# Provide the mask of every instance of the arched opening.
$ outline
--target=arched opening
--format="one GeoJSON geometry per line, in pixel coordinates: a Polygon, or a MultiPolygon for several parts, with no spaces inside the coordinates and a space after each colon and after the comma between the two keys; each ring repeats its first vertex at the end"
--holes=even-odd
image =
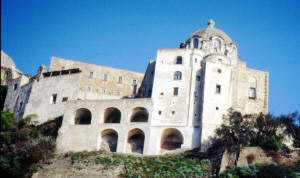
{"type": "Polygon", "coordinates": [[[90,111],[89,110],[84,108],[79,108],[81,109],[77,109],[75,117],[75,124],[80,125],[86,125],[91,124],[91,120],[92,116],[90,111]]]}
{"type": "Polygon", "coordinates": [[[214,39],[213,42],[213,44],[215,52],[222,50],[221,49],[221,40],[219,39],[214,39]]]}
{"type": "Polygon", "coordinates": [[[144,142],[145,137],[144,132],[140,129],[134,129],[129,132],[127,141],[128,143],[128,149],[127,151],[131,153],[138,153],[143,154],[144,142]]]}
{"type": "Polygon", "coordinates": [[[110,129],[105,129],[107,130],[102,131],[101,136],[101,149],[103,149],[107,151],[116,152],[117,150],[118,137],[118,133],[114,130],[110,129]]]}
{"type": "Polygon", "coordinates": [[[147,109],[142,107],[136,107],[138,108],[134,108],[132,114],[131,119],[130,117],[130,122],[146,122],[148,121],[148,117],[149,115],[147,109]]]}
{"type": "Polygon", "coordinates": [[[180,71],[176,71],[174,74],[174,80],[181,80],[182,76],[182,73],[180,71]]]}
{"type": "Polygon", "coordinates": [[[182,64],[182,56],[177,56],[176,60],[176,64],[182,64]]]}
{"type": "Polygon", "coordinates": [[[120,123],[121,117],[121,113],[119,109],[112,107],[111,108],[107,108],[105,111],[104,118],[104,123],[120,123]]]}
{"type": "Polygon", "coordinates": [[[171,128],[164,130],[164,131],[161,138],[161,149],[168,150],[173,150],[181,148],[181,146],[183,143],[183,137],[181,133],[176,129],[171,128]]]}
{"type": "Polygon", "coordinates": [[[198,38],[194,38],[194,47],[196,50],[199,46],[199,44],[198,46],[199,42],[198,38]]]}

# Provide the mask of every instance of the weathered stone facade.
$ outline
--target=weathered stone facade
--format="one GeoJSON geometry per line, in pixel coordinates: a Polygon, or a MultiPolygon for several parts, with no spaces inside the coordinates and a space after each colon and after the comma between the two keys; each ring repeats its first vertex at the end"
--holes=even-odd
{"type": "Polygon", "coordinates": [[[12,59],[6,53],[1,50],[1,85],[9,85],[9,82],[12,80],[17,78],[22,75],[22,72],[21,72],[17,69],[15,64],[12,59]]]}
{"type": "MultiPolygon", "coordinates": [[[[50,72],[45,72],[31,80],[31,89],[29,93],[28,100],[24,101],[24,115],[33,113],[37,113],[41,122],[57,116],[63,115],[63,123],[59,133],[57,147],[58,152],[105,149],[115,152],[154,155],[172,151],[178,149],[188,149],[200,147],[204,151],[210,143],[211,139],[214,135],[214,129],[221,124],[223,115],[231,108],[246,113],[268,112],[268,72],[247,69],[246,63],[240,61],[237,50],[237,45],[222,31],[214,27],[214,22],[210,21],[208,27],[195,32],[186,42],[181,44],[179,49],[158,49],[156,60],[151,60],[144,75],[143,74],[67,60],[53,57],[51,61],[50,72]]],[[[7,110],[15,111],[16,100],[17,94],[10,93],[6,105],[7,110]]]]}

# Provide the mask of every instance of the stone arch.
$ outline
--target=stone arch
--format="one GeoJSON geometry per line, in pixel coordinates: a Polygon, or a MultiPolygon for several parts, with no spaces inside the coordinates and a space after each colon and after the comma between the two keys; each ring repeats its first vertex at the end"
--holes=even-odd
{"type": "Polygon", "coordinates": [[[148,122],[149,113],[148,112],[146,108],[142,107],[138,107],[134,108],[132,113],[131,115],[130,122],[148,122]]]}
{"type": "Polygon", "coordinates": [[[91,124],[91,121],[92,115],[90,111],[91,110],[89,110],[85,108],[81,108],[76,110],[75,119],[75,124],[78,125],[87,125],[91,124]]]}
{"type": "Polygon", "coordinates": [[[134,153],[138,153],[143,154],[144,144],[145,136],[144,132],[140,129],[136,129],[138,128],[131,130],[128,135],[127,143],[128,147],[126,148],[128,148],[127,152],[134,153]]]}
{"type": "Polygon", "coordinates": [[[111,129],[107,129],[103,131],[102,130],[101,137],[101,149],[108,150],[106,151],[116,152],[117,150],[118,137],[118,133],[115,130],[111,129]]]}
{"type": "Polygon", "coordinates": [[[175,64],[182,64],[183,63],[183,59],[182,56],[177,56],[176,59],[175,64]]]}
{"type": "Polygon", "coordinates": [[[161,149],[168,150],[173,150],[181,148],[181,146],[183,143],[183,137],[180,131],[176,129],[172,128],[169,128],[164,130],[161,138],[161,149]]]}
{"type": "Polygon", "coordinates": [[[120,123],[121,118],[121,114],[120,110],[114,107],[110,107],[110,108],[105,109],[104,119],[104,123],[120,123]]]}

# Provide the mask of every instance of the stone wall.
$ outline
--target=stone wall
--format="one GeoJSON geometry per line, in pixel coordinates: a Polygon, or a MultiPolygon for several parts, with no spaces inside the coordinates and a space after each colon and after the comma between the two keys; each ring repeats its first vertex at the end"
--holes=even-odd
{"type": "Polygon", "coordinates": [[[81,80],[80,85],[80,92],[81,90],[80,99],[116,99],[124,97],[129,97],[137,93],[140,86],[143,80],[144,74],[118,69],[107,67],[89,64],[64,59],[55,57],[52,57],[50,67],[50,71],[53,71],[65,69],[79,68],[82,72],[81,80]],[[133,90],[136,88],[136,91],[133,90]]]}

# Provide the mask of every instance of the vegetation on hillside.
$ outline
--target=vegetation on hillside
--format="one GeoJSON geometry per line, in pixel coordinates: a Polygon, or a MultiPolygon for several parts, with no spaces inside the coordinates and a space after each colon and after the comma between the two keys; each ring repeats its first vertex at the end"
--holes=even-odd
{"type": "Polygon", "coordinates": [[[14,122],[13,117],[14,114],[6,111],[1,111],[1,131],[0,154],[0,163],[1,175],[5,177],[30,177],[32,173],[32,169],[35,164],[43,160],[53,152],[55,147],[55,139],[57,135],[58,130],[61,125],[62,118],[57,118],[53,120],[40,125],[33,125],[38,124],[32,120],[36,115],[31,115],[22,119],[22,120],[17,123],[14,122]]]}
{"type": "MultiPolygon", "coordinates": [[[[243,115],[239,112],[231,110],[229,110],[229,114],[223,118],[223,123],[220,127],[216,129],[216,133],[217,137],[212,145],[208,150],[208,154],[211,155],[211,159],[213,163],[213,167],[218,170],[220,165],[222,156],[226,149],[232,154],[236,154],[237,159],[241,148],[247,146],[260,146],[271,154],[277,156],[281,154],[289,153],[290,149],[285,145],[283,141],[286,136],[290,135],[293,139],[293,147],[299,147],[300,135],[300,128],[298,124],[300,120],[300,116],[298,112],[293,113],[288,115],[282,115],[278,117],[272,116],[271,114],[243,115]]],[[[235,164],[237,160],[232,163],[235,164]]],[[[236,171],[235,169],[230,171],[236,171]]],[[[247,169],[252,169],[250,168],[244,168],[247,169]]]]}
{"type": "Polygon", "coordinates": [[[225,171],[218,176],[221,178],[298,178],[300,175],[300,160],[299,160],[291,167],[286,167],[282,165],[273,164],[265,165],[259,163],[250,165],[245,167],[237,167],[233,169],[229,169],[225,171]]]}
{"type": "Polygon", "coordinates": [[[71,157],[71,164],[75,165],[79,164],[83,164],[87,167],[96,164],[102,164],[107,169],[114,169],[114,167],[122,167],[123,169],[121,172],[120,177],[212,177],[212,169],[210,161],[202,158],[199,154],[198,149],[193,151],[189,151],[179,154],[174,154],[158,156],[139,156],[131,155],[117,154],[107,153],[103,151],[90,152],[68,153],[65,155],[71,157]]]}

